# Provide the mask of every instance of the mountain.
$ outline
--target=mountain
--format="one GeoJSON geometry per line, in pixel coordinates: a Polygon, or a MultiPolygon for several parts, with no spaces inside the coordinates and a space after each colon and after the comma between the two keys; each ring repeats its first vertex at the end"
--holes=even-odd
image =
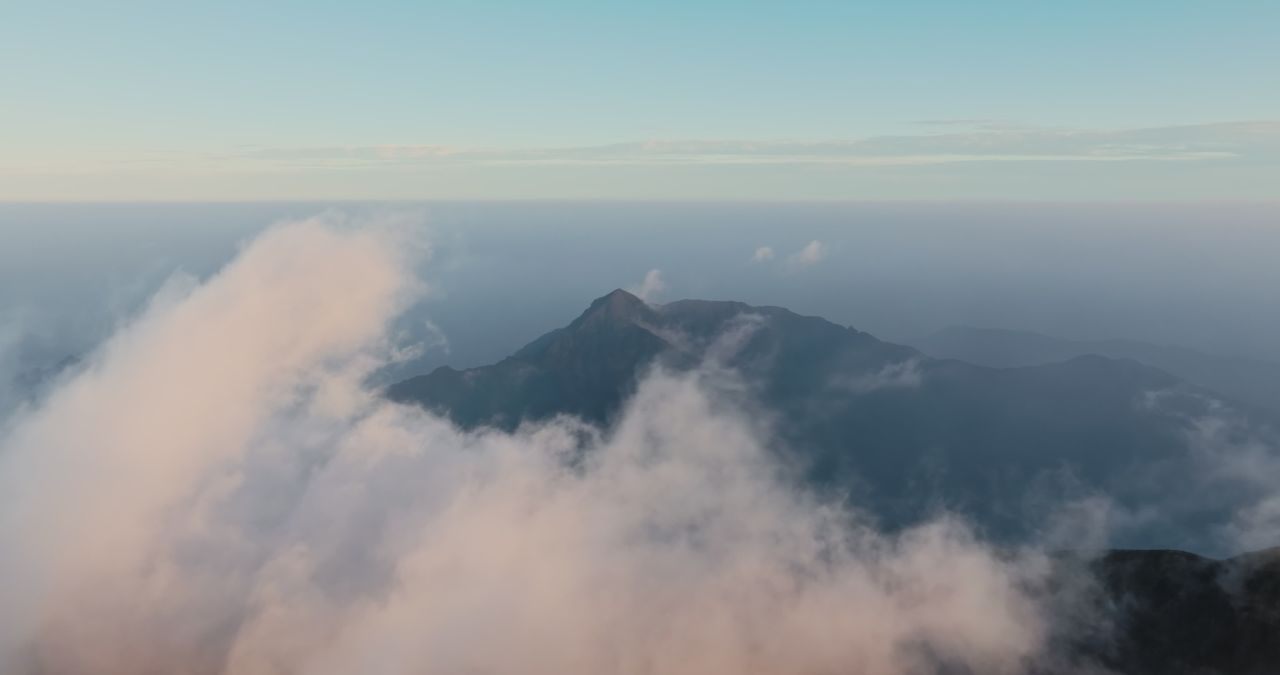
{"type": "MultiPolygon", "coordinates": [[[[690,368],[712,357],[742,374],[762,406],[776,418],[779,447],[812,487],[864,508],[891,528],[917,521],[943,508],[968,515],[992,537],[1016,539],[1042,528],[1054,505],[1067,498],[1100,493],[1108,495],[1122,508],[1157,510],[1162,516],[1116,534],[1119,543],[1135,547],[1172,546],[1202,550],[1212,548],[1204,534],[1233,511],[1232,496],[1190,499],[1174,497],[1198,494],[1187,441],[1198,419],[1218,412],[1214,393],[1137,361],[1087,355],[1045,365],[998,369],[950,359],[933,359],[913,348],[882,341],[864,332],[776,307],[753,307],[739,302],[684,300],[654,307],[618,289],[596,301],[568,326],[543,335],[500,363],[461,371],[446,367],[390,386],[388,396],[439,411],[466,428],[488,424],[510,429],[521,422],[567,413],[605,424],[619,410],[647,365],[659,361],[674,369],[690,368]]],[[[1271,420],[1255,420],[1261,430],[1271,420]]]]}
{"type": "MultiPolygon", "coordinates": [[[[390,398],[435,409],[466,428],[489,424],[510,429],[522,422],[568,412],[602,424],[611,421],[650,363],[683,370],[711,362],[738,371],[777,428],[779,448],[812,488],[844,497],[892,528],[929,516],[940,506],[967,514],[989,536],[1016,542],[1044,525],[1043,515],[1063,498],[1104,493],[1132,513],[1145,513],[1138,528],[1123,532],[1120,543],[1130,546],[1209,546],[1201,536],[1239,507],[1232,494],[1198,495],[1194,465],[1187,464],[1189,436],[1199,418],[1222,412],[1216,393],[1136,360],[1082,354],[1047,364],[1000,368],[930,357],[912,347],[885,342],[858,330],[776,307],[754,307],[738,302],[687,300],[652,306],[619,289],[599,299],[569,325],[547,333],[497,364],[464,370],[444,367],[389,387],[390,398]]],[[[1262,675],[1280,670],[1280,549],[1219,560],[1177,550],[1141,549],[1053,555],[1043,597],[1055,619],[1049,660],[1030,669],[1038,675],[1109,673],[1129,675],[1262,675]]],[[[1265,412],[1245,411],[1238,418],[1262,430],[1274,422],[1265,412]]]]}
{"type": "Polygon", "coordinates": [[[1114,358],[1132,359],[1166,371],[1185,380],[1218,392],[1230,398],[1274,411],[1280,411],[1280,363],[1235,357],[1215,356],[1184,347],[1159,345],[1127,340],[1083,341],[1066,340],[1026,331],[956,326],[945,328],[932,334],[911,341],[911,345],[934,357],[957,359],[977,364],[1003,368],[1041,365],[1093,354],[1114,358]]]}
{"type": "Polygon", "coordinates": [[[586,312],[566,327],[544,335],[495,365],[459,371],[445,365],[426,376],[411,378],[389,388],[392,399],[418,402],[446,413],[464,427],[488,424],[513,429],[521,420],[545,418],[560,413],[570,413],[600,423],[617,410],[634,385],[638,369],[666,350],[670,345],[647,327],[658,315],[642,301],[625,291],[616,291],[593,302],[586,312]]]}
{"type": "Polygon", "coordinates": [[[743,303],[685,300],[655,307],[620,289],[592,302],[586,311],[569,325],[543,335],[497,364],[460,371],[447,367],[393,385],[388,392],[393,399],[416,402],[445,413],[465,427],[483,423],[511,429],[521,421],[567,412],[595,422],[606,422],[632,390],[643,367],[662,355],[675,367],[696,365],[714,341],[743,316],[767,319],[767,328],[755,334],[732,364],[760,371],[759,357],[767,353],[773,360],[767,380],[775,400],[786,396],[788,388],[804,387],[821,376],[819,366],[831,367],[836,371],[873,371],[887,364],[904,362],[920,356],[914,349],[880,342],[869,335],[775,307],[751,307],[743,303]],[[845,363],[825,364],[814,356],[839,356],[845,363]]]}

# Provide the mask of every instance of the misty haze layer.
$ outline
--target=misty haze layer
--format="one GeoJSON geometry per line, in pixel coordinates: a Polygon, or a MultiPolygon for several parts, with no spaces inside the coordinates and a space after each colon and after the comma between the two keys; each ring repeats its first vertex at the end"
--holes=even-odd
{"type": "Polygon", "coordinates": [[[401,229],[359,230],[310,221],[270,230],[204,284],[172,280],[139,318],[124,327],[37,407],[19,412],[0,442],[0,666],[12,673],[338,673],[367,672],[686,673],[805,672],[916,673],[951,663],[987,673],[1016,672],[1039,652],[1049,629],[1029,590],[1045,567],[1034,553],[996,555],[956,521],[944,518],[891,537],[795,490],[764,452],[771,435],[735,406],[734,376],[710,364],[691,375],[651,374],[614,428],[602,430],[565,418],[508,432],[462,432],[431,414],[385,402],[360,384],[387,359],[402,357],[386,333],[395,315],[423,292],[403,251],[421,250],[401,229]]]}
{"type": "MultiPolygon", "coordinates": [[[[773,204],[572,202],[471,203],[439,202],[407,206],[421,215],[435,250],[432,263],[416,271],[431,282],[435,292],[401,318],[396,329],[436,346],[398,370],[409,375],[446,364],[462,368],[493,362],[577,315],[585,301],[616,288],[639,287],[651,270],[661,270],[659,302],[682,298],[733,299],[821,316],[895,342],[910,342],[945,326],[962,325],[1032,330],[1060,338],[1083,340],[1126,338],[1280,362],[1280,314],[1273,309],[1280,276],[1273,253],[1280,249],[1280,210],[1274,205],[903,204],[777,203],[773,204]]],[[[0,376],[14,369],[17,361],[54,364],[104,339],[122,318],[133,314],[175,268],[204,279],[228,261],[242,241],[277,219],[310,217],[325,205],[284,204],[0,205],[0,376]]],[[[348,209],[378,215],[387,209],[375,205],[346,205],[348,209]]]]}

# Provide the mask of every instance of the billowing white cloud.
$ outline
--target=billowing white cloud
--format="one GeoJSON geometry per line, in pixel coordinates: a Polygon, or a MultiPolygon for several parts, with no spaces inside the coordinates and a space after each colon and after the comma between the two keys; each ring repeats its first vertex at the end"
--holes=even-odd
{"type": "Polygon", "coordinates": [[[646,274],[642,281],[638,284],[632,286],[627,289],[632,294],[648,303],[656,302],[657,298],[668,288],[660,270],[656,269],[651,269],[646,274]]]}
{"type": "Polygon", "coordinates": [[[820,241],[812,240],[801,249],[788,257],[787,262],[794,267],[808,267],[816,264],[825,258],[827,254],[827,246],[820,241]]]}
{"type": "Polygon", "coordinates": [[[1042,645],[1046,622],[1026,590],[1043,568],[1040,556],[996,554],[956,520],[944,518],[894,536],[878,533],[854,515],[793,489],[769,457],[770,430],[717,394],[717,375],[654,373],[644,380],[615,427],[601,430],[564,418],[509,433],[487,430],[464,432],[422,410],[388,403],[361,384],[394,351],[386,336],[391,320],[420,291],[394,233],[306,222],[271,229],[211,281],[174,285],[97,353],[86,370],[17,420],[0,442],[0,664],[2,672],[185,673],[634,673],[853,672],[882,675],[932,672],[946,662],[977,672],[1015,673],[1042,645]]]}
{"type": "Polygon", "coordinates": [[[752,262],[765,262],[771,260],[775,257],[775,252],[770,246],[761,246],[756,249],[752,257],[752,262]]]}

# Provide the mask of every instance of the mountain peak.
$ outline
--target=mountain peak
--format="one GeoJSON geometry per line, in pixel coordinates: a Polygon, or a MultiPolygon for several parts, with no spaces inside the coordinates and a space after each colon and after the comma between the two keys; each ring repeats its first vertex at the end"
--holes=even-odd
{"type": "Polygon", "coordinates": [[[593,301],[585,312],[575,320],[571,326],[576,326],[593,319],[599,320],[628,321],[649,317],[653,313],[648,304],[630,292],[619,288],[593,301]]]}
{"type": "Polygon", "coordinates": [[[618,288],[592,302],[593,305],[605,303],[614,304],[639,305],[644,305],[644,301],[632,293],[620,288],[618,288]]]}

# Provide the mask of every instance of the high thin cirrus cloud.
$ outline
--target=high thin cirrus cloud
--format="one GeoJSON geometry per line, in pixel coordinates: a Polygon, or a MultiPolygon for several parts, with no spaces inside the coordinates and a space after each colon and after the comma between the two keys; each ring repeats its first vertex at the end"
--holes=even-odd
{"type": "Polygon", "coordinates": [[[873,675],[927,672],[946,662],[990,673],[1015,672],[1042,649],[1049,625],[1028,589],[1043,568],[1039,555],[998,555],[948,517],[890,537],[855,516],[791,488],[769,457],[770,431],[718,393],[714,376],[657,372],[646,378],[616,426],[600,430],[566,418],[508,433],[460,430],[430,413],[388,403],[361,383],[397,352],[388,335],[389,322],[422,291],[398,231],[317,220],[277,226],[250,244],[222,272],[203,283],[175,282],[96,353],[80,373],[9,423],[0,452],[0,669],[7,673],[197,674],[342,673],[631,673],[856,672],[873,675]]]}

